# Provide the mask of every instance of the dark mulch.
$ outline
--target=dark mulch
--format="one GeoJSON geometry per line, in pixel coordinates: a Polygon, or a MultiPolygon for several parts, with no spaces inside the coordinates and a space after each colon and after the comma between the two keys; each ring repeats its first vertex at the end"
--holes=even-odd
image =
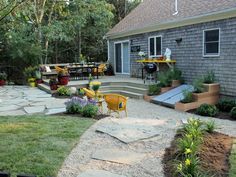
{"type": "MultiPolygon", "coordinates": [[[[219,133],[215,132],[211,134],[206,134],[204,138],[204,143],[202,144],[199,156],[200,157],[201,165],[203,170],[215,174],[215,176],[213,177],[228,177],[229,168],[230,168],[229,160],[229,156],[231,151],[233,140],[233,138],[226,135],[219,133]]],[[[174,158],[175,159],[176,159],[177,153],[176,141],[175,140],[181,136],[177,134],[172,142],[170,147],[166,149],[164,156],[163,162],[164,166],[164,171],[165,177],[173,177],[175,172],[175,169],[172,162],[174,158]]]]}
{"type": "MultiPolygon", "coordinates": [[[[220,112],[216,115],[217,116],[213,118],[224,119],[234,121],[236,121],[236,119],[231,118],[230,113],[224,112],[220,112]]],[[[196,109],[192,110],[187,111],[190,113],[198,115],[196,113],[196,109]]]]}

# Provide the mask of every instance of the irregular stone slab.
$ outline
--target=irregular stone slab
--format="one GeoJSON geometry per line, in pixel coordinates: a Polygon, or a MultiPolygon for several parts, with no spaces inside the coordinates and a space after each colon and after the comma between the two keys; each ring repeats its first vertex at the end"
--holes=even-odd
{"type": "Polygon", "coordinates": [[[45,108],[45,106],[36,106],[32,107],[24,107],[24,110],[27,111],[25,112],[29,114],[40,113],[44,112],[45,108]]]}
{"type": "Polygon", "coordinates": [[[49,109],[47,113],[46,114],[46,115],[50,115],[55,114],[62,113],[66,112],[66,108],[58,108],[54,109],[49,109]]]}
{"type": "Polygon", "coordinates": [[[96,130],[96,131],[108,134],[109,135],[116,138],[125,143],[129,143],[158,136],[163,130],[164,132],[163,126],[166,122],[163,120],[149,119],[139,119],[129,118],[127,119],[117,119],[111,120],[108,122],[101,122],[98,126],[96,130]]]}
{"type": "Polygon", "coordinates": [[[92,156],[93,159],[97,159],[100,160],[113,162],[118,163],[131,165],[141,161],[145,156],[145,154],[137,153],[129,151],[122,150],[116,149],[103,149],[95,152],[92,156]]]}
{"type": "Polygon", "coordinates": [[[0,112],[10,111],[12,110],[16,110],[20,107],[19,106],[13,105],[3,105],[5,106],[0,106],[0,112]]]}
{"type": "Polygon", "coordinates": [[[26,113],[22,110],[15,110],[17,111],[13,111],[1,112],[0,113],[1,116],[16,116],[25,115],[26,113]]]}
{"type": "Polygon", "coordinates": [[[88,170],[84,172],[78,176],[76,177],[126,177],[128,176],[114,174],[107,171],[101,170],[88,170]]]}

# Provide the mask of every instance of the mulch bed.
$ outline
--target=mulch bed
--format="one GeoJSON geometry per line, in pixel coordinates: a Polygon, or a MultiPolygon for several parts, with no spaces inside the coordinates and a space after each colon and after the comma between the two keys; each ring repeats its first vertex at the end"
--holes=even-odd
{"type": "MultiPolygon", "coordinates": [[[[224,112],[219,112],[217,116],[213,118],[215,118],[227,120],[236,121],[236,119],[234,119],[230,117],[230,113],[224,112]]],[[[187,111],[187,112],[194,114],[198,115],[196,113],[196,109],[187,111]]]]}
{"type": "MultiPolygon", "coordinates": [[[[215,176],[213,177],[228,177],[228,174],[230,166],[229,161],[229,157],[231,150],[233,142],[233,138],[229,136],[220,133],[214,132],[215,133],[205,135],[203,144],[202,144],[199,156],[201,163],[202,168],[203,170],[211,173],[212,172],[215,176]]],[[[175,142],[176,139],[180,137],[180,136],[181,135],[177,134],[171,144],[171,147],[167,148],[165,152],[163,161],[165,177],[173,177],[175,173],[175,171],[174,167],[172,163],[172,160],[176,158],[177,154],[177,148],[175,142]]]]}

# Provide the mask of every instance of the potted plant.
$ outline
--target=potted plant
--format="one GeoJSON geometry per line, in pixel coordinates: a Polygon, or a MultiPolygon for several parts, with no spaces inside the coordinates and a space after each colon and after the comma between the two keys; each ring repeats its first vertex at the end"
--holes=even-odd
{"type": "Polygon", "coordinates": [[[215,75],[213,71],[208,71],[206,75],[203,78],[203,85],[206,92],[217,93],[215,92],[220,92],[220,84],[215,82],[215,75]]]}
{"type": "Polygon", "coordinates": [[[171,80],[169,72],[160,72],[158,75],[158,80],[161,82],[159,83],[161,87],[161,93],[167,92],[168,91],[172,89],[171,84],[171,80]]]}
{"type": "Polygon", "coordinates": [[[36,85],[35,81],[36,81],[35,71],[38,69],[36,65],[35,67],[30,66],[28,68],[27,66],[24,70],[24,72],[23,72],[25,77],[27,81],[30,86],[35,87],[36,85]]]}
{"type": "Polygon", "coordinates": [[[69,81],[69,76],[68,69],[67,68],[60,70],[58,73],[58,79],[59,85],[67,85],[69,81]]]}
{"type": "Polygon", "coordinates": [[[0,75],[0,86],[2,86],[6,84],[7,76],[7,75],[5,72],[1,72],[0,75]]]}
{"type": "Polygon", "coordinates": [[[175,109],[178,110],[182,111],[186,111],[194,109],[195,109],[200,105],[196,102],[194,102],[193,93],[187,90],[184,90],[183,93],[184,98],[179,102],[178,101],[175,105],[175,109]]]}
{"type": "Polygon", "coordinates": [[[97,99],[98,95],[98,91],[101,85],[101,82],[95,81],[91,82],[90,81],[90,86],[95,93],[95,96],[97,99]]]}
{"type": "Polygon", "coordinates": [[[39,84],[43,83],[41,72],[38,70],[36,70],[35,73],[36,83],[39,84]]]}
{"type": "Polygon", "coordinates": [[[28,78],[28,82],[29,86],[34,87],[36,87],[36,79],[34,78],[28,78]]]}
{"type": "Polygon", "coordinates": [[[172,81],[171,85],[172,87],[176,87],[182,84],[180,83],[183,83],[183,80],[182,73],[179,69],[175,68],[174,68],[170,70],[170,77],[172,81]]]}
{"type": "Polygon", "coordinates": [[[154,95],[156,95],[160,94],[161,90],[161,88],[160,84],[152,84],[154,85],[149,85],[148,89],[148,93],[143,96],[145,97],[143,97],[145,101],[150,102],[154,95]]]}
{"type": "Polygon", "coordinates": [[[57,82],[56,78],[51,78],[49,81],[49,85],[51,90],[57,90],[58,86],[57,85],[58,82],[57,82]]]}

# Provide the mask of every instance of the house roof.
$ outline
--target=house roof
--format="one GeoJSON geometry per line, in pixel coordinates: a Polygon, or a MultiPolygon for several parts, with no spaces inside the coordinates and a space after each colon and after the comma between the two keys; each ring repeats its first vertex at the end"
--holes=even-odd
{"type": "Polygon", "coordinates": [[[173,15],[175,11],[175,0],[145,0],[122,20],[113,28],[105,35],[109,38],[113,38],[122,37],[134,34],[138,34],[146,32],[156,31],[160,29],[168,28],[203,22],[220,19],[228,18],[236,16],[236,0],[178,0],[178,15],[173,15]]]}

